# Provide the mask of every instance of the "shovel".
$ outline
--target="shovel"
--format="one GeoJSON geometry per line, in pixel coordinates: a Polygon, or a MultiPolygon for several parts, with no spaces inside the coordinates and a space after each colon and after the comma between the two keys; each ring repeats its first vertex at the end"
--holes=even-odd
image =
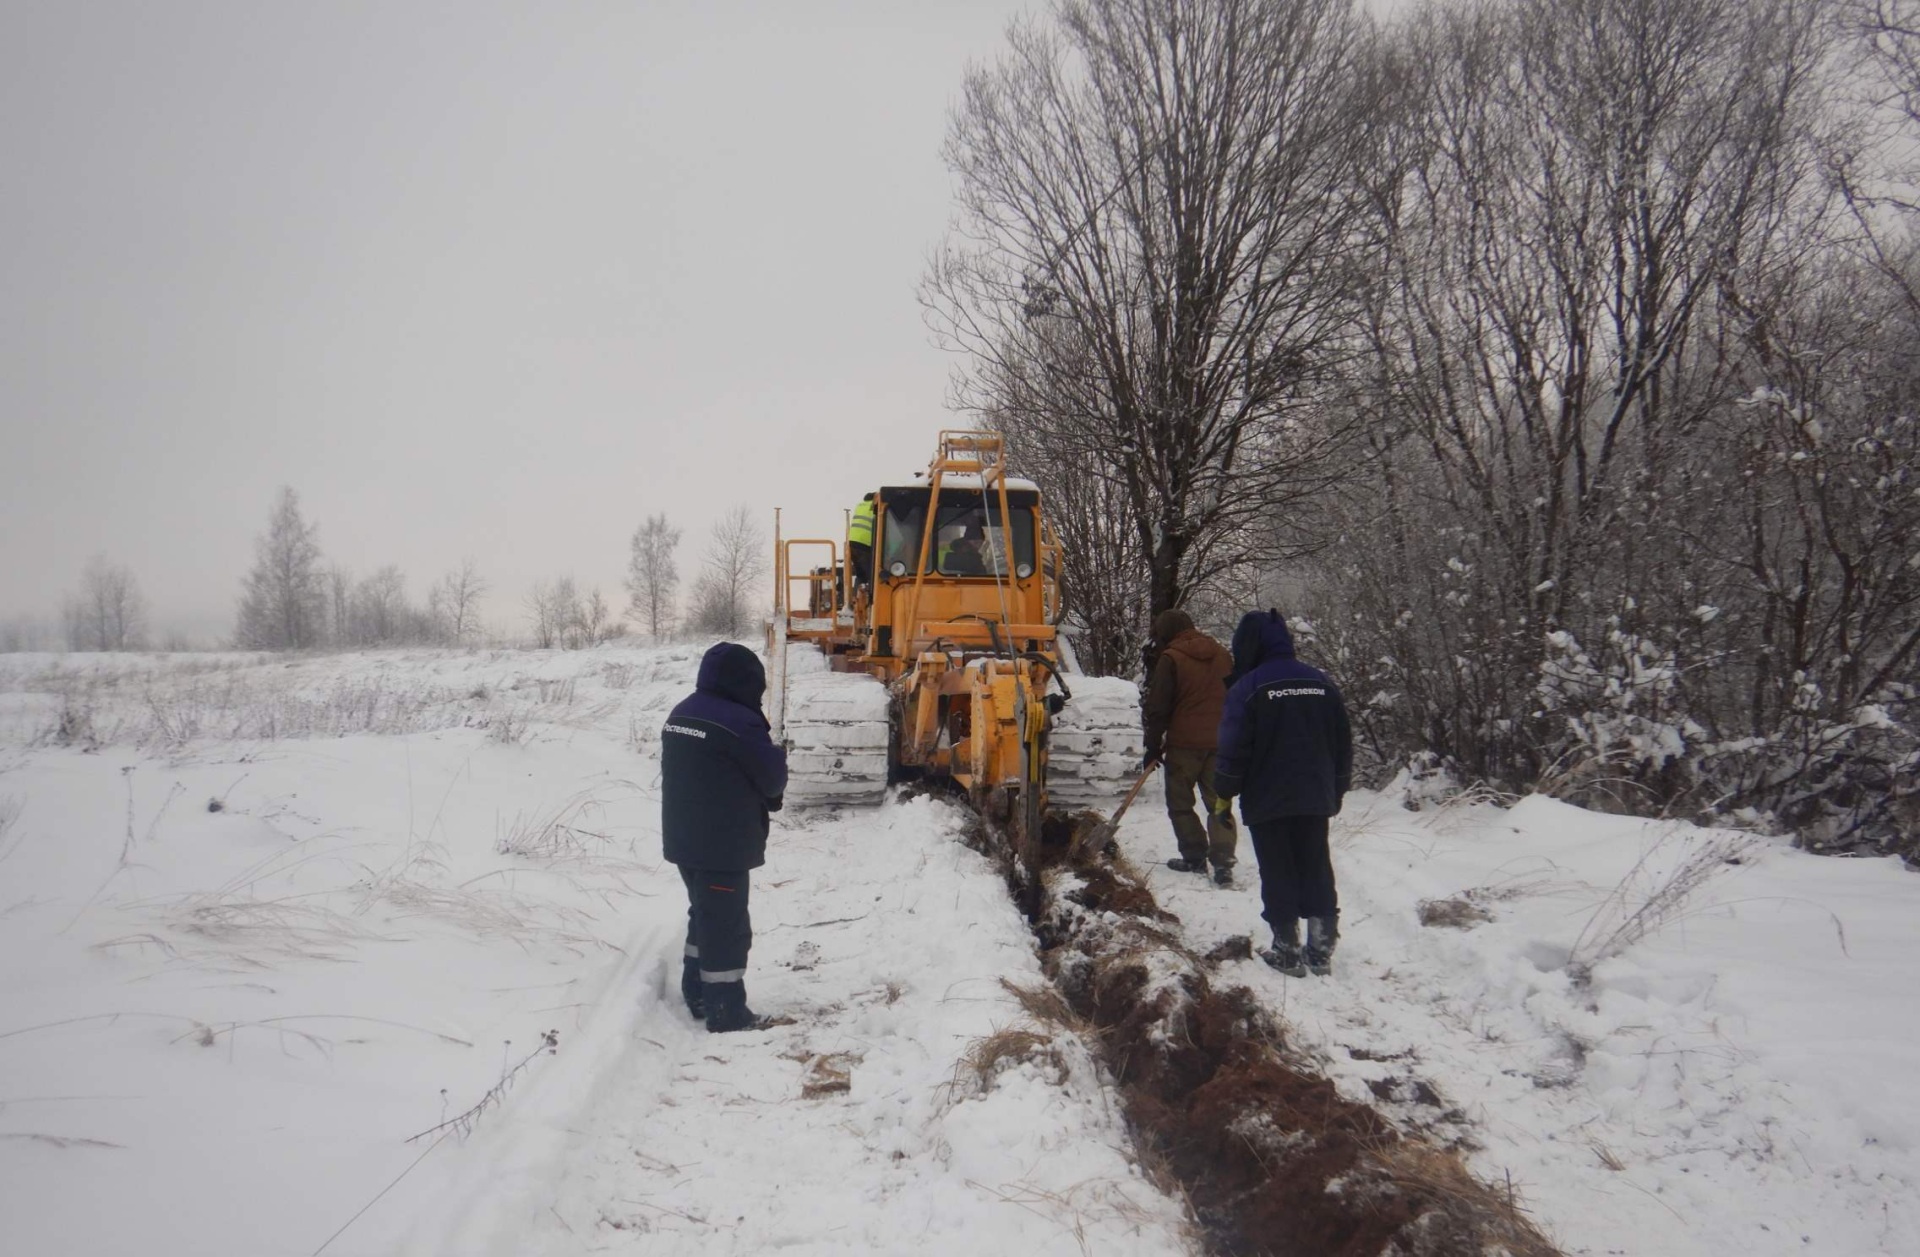
{"type": "Polygon", "coordinates": [[[1113,838],[1124,815],[1158,765],[1159,760],[1145,766],[1120,805],[1109,819],[1085,831],[1070,845],[1067,856],[1070,863],[1077,858],[1083,849],[1100,850],[1113,838]]]}

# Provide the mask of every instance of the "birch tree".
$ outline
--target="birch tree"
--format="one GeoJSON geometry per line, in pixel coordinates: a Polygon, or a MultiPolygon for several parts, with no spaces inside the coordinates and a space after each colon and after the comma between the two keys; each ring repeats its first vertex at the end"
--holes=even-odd
{"type": "Polygon", "coordinates": [[[626,584],[629,595],[628,616],[645,625],[649,635],[657,641],[672,631],[675,601],[679,578],[675,555],[682,531],[670,525],[665,513],[649,516],[631,537],[629,566],[626,584]]]}
{"type": "Polygon", "coordinates": [[[446,573],[429,594],[429,610],[447,640],[454,645],[464,645],[477,632],[480,602],[491,586],[479,572],[477,561],[470,557],[464,559],[460,567],[446,573]]]}
{"type": "Polygon", "coordinates": [[[754,609],[756,592],[769,567],[767,539],[748,506],[736,506],[716,523],[703,559],[703,572],[694,585],[691,613],[696,630],[737,639],[753,627],[759,618],[754,609]]]}
{"type": "Polygon", "coordinates": [[[256,539],[256,562],[244,580],[237,616],[236,641],[242,649],[271,650],[310,649],[322,643],[325,620],[325,593],[321,576],[317,526],[304,520],[295,490],[284,486],[277,496],[266,532],[256,539]]]}

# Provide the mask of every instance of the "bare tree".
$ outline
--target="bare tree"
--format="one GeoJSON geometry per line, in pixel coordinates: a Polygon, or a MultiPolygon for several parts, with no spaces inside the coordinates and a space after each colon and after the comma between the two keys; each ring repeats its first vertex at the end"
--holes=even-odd
{"type": "Polygon", "coordinates": [[[1909,117],[1920,120],[1920,0],[1861,0],[1867,30],[1877,47],[1876,51],[1887,60],[1901,105],[1909,117]]]}
{"type": "Polygon", "coordinates": [[[338,564],[331,564],[321,574],[326,611],[324,639],[336,647],[346,647],[354,644],[353,609],[354,580],[349,570],[338,564]]]}
{"type": "Polygon", "coordinates": [[[256,563],[244,581],[237,617],[236,639],[241,648],[279,650],[312,648],[322,641],[326,610],[316,526],[306,522],[301,513],[297,495],[291,487],[282,487],[272,511],[267,532],[256,539],[256,563]]]}
{"type": "Polygon", "coordinates": [[[1045,493],[1045,513],[1062,548],[1063,570],[1058,573],[1066,628],[1073,638],[1080,666],[1094,675],[1125,675],[1140,664],[1148,626],[1141,592],[1149,586],[1147,555],[1139,531],[1133,526],[1124,489],[1113,479],[1084,474],[1070,457],[1048,447],[1041,434],[1026,426],[1005,429],[1010,465],[1040,483],[1045,493]]]}
{"type": "Polygon", "coordinates": [[[1370,245],[1362,234],[1382,86],[1363,23],[1346,0],[1057,0],[1050,26],[1016,25],[1001,63],[969,75],[944,153],[960,184],[960,224],[924,280],[922,295],[943,338],[972,357],[959,399],[1011,430],[1025,430],[1075,474],[1108,480],[1149,568],[1142,620],[1182,602],[1193,586],[1246,559],[1250,525],[1316,492],[1339,470],[1334,459],[1348,433],[1317,400],[1351,347],[1347,324],[1370,245]]]}
{"type": "Polygon", "coordinates": [[[110,562],[104,554],[94,555],[83,569],[79,591],[68,598],[63,611],[69,649],[77,651],[115,651],[141,648],[145,643],[147,616],[145,600],[130,569],[110,562]]]}
{"type": "Polygon", "coordinates": [[[456,645],[463,645],[478,629],[479,602],[489,589],[489,584],[480,574],[475,560],[469,556],[458,569],[446,573],[429,594],[429,609],[446,640],[456,645]]]}
{"type": "Polygon", "coordinates": [[[592,647],[621,636],[626,628],[615,615],[600,589],[596,585],[578,605],[577,630],[583,646],[592,647]]]}
{"type": "Polygon", "coordinates": [[[1862,256],[1899,290],[1910,307],[1920,311],[1920,0],[1847,0],[1847,10],[1861,43],[1860,108],[1846,134],[1847,141],[1831,145],[1830,164],[1858,228],[1857,247],[1862,256]]]}
{"type": "MultiPolygon", "coordinates": [[[[1403,119],[1388,143],[1394,180],[1381,185],[1379,230],[1389,245],[1368,305],[1369,361],[1351,377],[1351,404],[1388,417],[1369,430],[1359,492],[1326,498],[1349,542],[1324,556],[1314,605],[1350,692],[1371,697],[1358,722],[1401,751],[1434,750],[1473,778],[1554,789],[1589,802],[1672,804],[1688,786],[1687,744],[1767,735],[1736,720],[1722,690],[1762,629],[1736,544],[1753,509],[1772,533],[1786,501],[1779,477],[1796,455],[1763,429],[1760,397],[1789,396],[1793,414],[1812,398],[1787,366],[1812,348],[1783,331],[1802,298],[1819,285],[1833,217],[1818,141],[1830,96],[1826,15],[1799,0],[1517,0],[1422,9],[1405,30],[1403,119]]],[[[1818,601],[1818,589],[1781,569],[1776,577],[1818,601]]]]}
{"type": "Polygon", "coordinates": [[[628,615],[645,625],[650,636],[657,641],[672,629],[675,597],[679,579],[675,554],[682,532],[670,525],[665,514],[661,513],[647,518],[632,536],[628,574],[626,584],[630,599],[628,615]]]}
{"type": "Polygon", "coordinates": [[[750,508],[744,505],[736,507],[716,523],[703,560],[704,571],[695,584],[690,612],[694,629],[737,639],[757,623],[753,603],[760,582],[768,570],[768,543],[750,508]]]}
{"type": "Polygon", "coordinates": [[[549,580],[536,582],[525,602],[537,647],[548,650],[557,645],[569,648],[577,643],[569,635],[576,633],[581,619],[580,599],[574,579],[570,574],[549,580]]]}
{"type": "Polygon", "coordinates": [[[388,564],[361,580],[354,590],[353,605],[354,640],[356,644],[386,646],[409,640],[415,635],[417,616],[406,597],[404,575],[396,565],[388,564]]]}

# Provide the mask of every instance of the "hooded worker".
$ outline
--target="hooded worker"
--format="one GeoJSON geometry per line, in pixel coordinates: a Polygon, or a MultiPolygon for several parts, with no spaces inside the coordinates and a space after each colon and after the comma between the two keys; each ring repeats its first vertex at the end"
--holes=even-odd
{"type": "Polygon", "coordinates": [[[766,685],[764,666],[752,650],[734,643],[718,643],[704,654],[694,692],[673,708],[661,732],[662,826],[665,859],[679,866],[689,899],[689,920],[681,989],[690,1012],[712,1032],[762,1028],[767,1023],[747,1006],[743,980],[752,939],[749,909],[749,871],[764,864],[770,813],[781,808],[787,777],[786,753],[771,741],[769,725],[760,708],[766,685]]]}
{"type": "Polygon", "coordinates": [[[1180,852],[1166,863],[1175,871],[1206,874],[1211,861],[1213,881],[1222,886],[1232,885],[1238,836],[1230,812],[1218,806],[1214,789],[1217,740],[1231,660],[1226,648],[1196,628],[1187,612],[1173,608],[1155,617],[1152,628],[1157,652],[1143,706],[1146,763],[1164,765],[1166,806],[1180,852]],[[1196,788],[1207,811],[1205,825],[1194,812],[1196,788]]]}
{"type": "Polygon", "coordinates": [[[1260,870],[1263,915],[1274,931],[1274,947],[1260,954],[1268,964],[1291,976],[1328,973],[1337,934],[1337,894],[1328,843],[1329,818],[1338,813],[1351,783],[1351,735],[1349,719],[1340,691],[1324,673],[1298,660],[1289,627],[1276,609],[1244,615],[1231,640],[1238,677],[1227,692],[1220,729],[1215,788],[1221,799],[1239,797],[1241,818],[1248,826],[1260,870]],[[1308,924],[1304,952],[1298,934],[1302,917],[1308,924]]]}

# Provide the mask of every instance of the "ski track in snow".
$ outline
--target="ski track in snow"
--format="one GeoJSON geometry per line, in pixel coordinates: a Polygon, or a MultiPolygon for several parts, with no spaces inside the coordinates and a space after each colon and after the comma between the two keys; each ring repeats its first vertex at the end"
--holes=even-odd
{"type": "Polygon", "coordinates": [[[756,938],[747,983],[756,1008],[793,1017],[793,1026],[711,1037],[685,1013],[677,989],[681,932],[670,928],[646,940],[640,982],[617,984],[593,1019],[618,1025],[618,1042],[577,1059],[568,1068],[602,1078],[527,1098],[488,1139],[508,1152],[477,1156],[453,1217],[433,1224],[412,1251],[457,1254],[978,1252],[984,1241],[1034,1253],[1171,1253],[1183,1251],[1179,1210],[1146,1185],[1127,1160],[1124,1131],[1084,1053],[1075,1052],[1066,1087],[1023,1064],[982,1089],[958,1064],[974,1040],[1021,1021],[998,977],[1041,981],[1028,936],[986,860],[959,843],[960,818],[949,806],[924,800],[849,819],[833,812],[781,819],[753,888],[756,938]],[[808,1083],[847,1086],[808,1097],[808,1083]]]}
{"type": "MultiPolygon", "coordinates": [[[[0,1252],[308,1255],[352,1217],[327,1255],[845,1252],[1174,1254],[1193,1251],[1179,1210],[1133,1167],[1116,1105],[1083,1045],[1056,1039],[1057,1060],[1016,1061],[983,1084],[962,1063],[984,1036],[1027,1024],[1000,982],[1042,982],[1031,938],[987,861],[960,843],[960,813],[933,801],[777,816],[767,866],[754,875],[753,1006],[797,1021],[766,1032],[708,1037],[677,998],[685,900],[675,870],[658,860],[658,724],[691,684],[699,645],[576,652],[401,652],[315,657],[0,657],[0,1252]],[[463,1141],[405,1142],[479,1099],[552,1027],[559,1052],[535,1056],[463,1141]],[[51,746],[41,737],[66,709],[87,715],[103,749],[51,746]]],[[[1346,1092],[1468,1148],[1477,1173],[1513,1191],[1571,1255],[1714,1257],[1920,1253],[1919,879],[1887,861],[1823,860],[1765,841],[1696,892],[1676,917],[1572,982],[1566,962],[1586,923],[1644,854],[1654,877],[1721,835],[1528,800],[1508,810],[1460,803],[1415,813],[1361,792],[1334,826],[1344,928],[1333,979],[1287,980],[1254,961],[1223,964],[1216,981],[1251,985],[1346,1092]],[[1417,904],[1473,890],[1491,919],[1464,930],[1420,926],[1417,904]]],[[[1250,847],[1229,891],[1162,867],[1174,844],[1154,790],[1129,813],[1119,839],[1197,950],[1262,929],[1250,847]]]]}

